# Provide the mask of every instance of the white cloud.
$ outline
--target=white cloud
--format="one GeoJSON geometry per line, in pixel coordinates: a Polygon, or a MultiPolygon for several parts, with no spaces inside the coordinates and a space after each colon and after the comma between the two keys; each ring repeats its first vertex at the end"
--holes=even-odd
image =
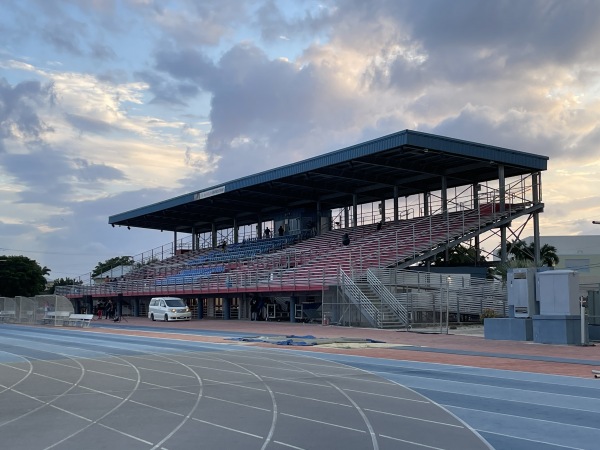
{"type": "Polygon", "coordinates": [[[545,212],[542,216],[543,234],[578,233],[587,218],[600,218],[594,186],[599,158],[600,70],[600,2],[458,0],[450,9],[433,0],[414,2],[352,0],[319,2],[208,1],[176,0],[166,3],[132,0],[121,3],[118,16],[112,2],[78,2],[71,8],[50,8],[42,1],[9,2],[11,15],[0,19],[6,37],[0,57],[7,97],[22,99],[0,125],[0,212],[1,238],[12,232],[22,249],[33,243],[49,251],[72,242],[89,252],[116,253],[126,244],[138,243],[142,250],[151,232],[120,233],[106,226],[107,216],[179,194],[282,165],[402,129],[412,128],[551,156],[548,172],[543,175],[545,212]],[[58,39],[47,22],[81,24],[72,31],[74,43],[58,39]],[[42,28],[54,38],[47,42],[40,39],[42,28]],[[27,29],[18,29],[23,22],[33,25],[27,29]]]}

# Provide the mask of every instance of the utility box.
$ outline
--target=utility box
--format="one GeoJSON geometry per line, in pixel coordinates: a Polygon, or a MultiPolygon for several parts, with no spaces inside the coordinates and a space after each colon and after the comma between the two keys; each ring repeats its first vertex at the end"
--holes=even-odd
{"type": "Polygon", "coordinates": [[[576,271],[568,270],[553,270],[555,271],[538,272],[536,278],[536,294],[539,305],[539,314],[543,316],[548,315],[559,315],[563,316],[576,315],[580,315],[579,292],[579,276],[576,271]]]}
{"type": "Polygon", "coordinates": [[[507,293],[509,310],[514,309],[514,318],[530,318],[540,313],[535,290],[536,268],[516,268],[511,270],[507,274],[507,293]]]}

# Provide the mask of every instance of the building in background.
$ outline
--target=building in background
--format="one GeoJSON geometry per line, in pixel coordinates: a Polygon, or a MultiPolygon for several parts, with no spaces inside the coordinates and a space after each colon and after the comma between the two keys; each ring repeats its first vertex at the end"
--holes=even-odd
{"type": "MultiPolygon", "coordinates": [[[[558,270],[563,269],[575,270],[579,272],[580,284],[584,289],[598,290],[600,283],[600,235],[577,235],[573,236],[540,236],[540,246],[547,244],[555,247],[560,262],[554,267],[558,270]]],[[[528,237],[523,240],[528,244],[533,243],[533,237],[528,237]]]]}

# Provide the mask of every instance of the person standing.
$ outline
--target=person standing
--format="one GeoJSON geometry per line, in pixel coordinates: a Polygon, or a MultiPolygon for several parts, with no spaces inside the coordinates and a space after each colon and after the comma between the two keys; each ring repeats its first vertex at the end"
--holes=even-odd
{"type": "Polygon", "coordinates": [[[258,305],[255,297],[252,297],[250,304],[251,310],[251,321],[257,321],[258,305]]]}
{"type": "Polygon", "coordinates": [[[270,238],[270,234],[271,232],[269,228],[267,227],[264,232],[265,236],[266,239],[270,238]]]}
{"type": "Polygon", "coordinates": [[[280,237],[283,236],[284,236],[284,230],[285,232],[283,225],[279,225],[281,226],[278,229],[278,233],[280,237]]]}
{"type": "Polygon", "coordinates": [[[350,243],[350,238],[348,233],[343,234],[342,243],[344,246],[348,246],[350,243]]]}

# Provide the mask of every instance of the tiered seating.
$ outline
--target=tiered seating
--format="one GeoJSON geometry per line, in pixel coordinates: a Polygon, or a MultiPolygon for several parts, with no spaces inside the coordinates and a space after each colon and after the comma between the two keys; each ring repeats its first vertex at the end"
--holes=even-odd
{"type": "Polygon", "coordinates": [[[479,210],[472,210],[427,216],[386,223],[378,231],[376,223],[349,229],[336,229],[290,245],[297,236],[276,237],[265,239],[255,239],[236,244],[230,244],[224,250],[205,249],[174,256],[166,260],[145,266],[134,274],[128,275],[126,282],[116,287],[122,290],[145,293],[156,292],[168,293],[172,290],[171,286],[178,286],[177,290],[218,293],[225,290],[242,291],[270,290],[275,291],[289,290],[318,289],[337,284],[338,268],[351,275],[361,274],[374,267],[392,267],[401,263],[405,264],[470,232],[497,219],[499,208],[493,204],[481,206],[479,210]],[[349,246],[342,245],[342,235],[349,233],[351,241],[349,246]]]}
{"type": "Polygon", "coordinates": [[[295,240],[295,236],[279,236],[274,238],[262,239],[254,239],[235,244],[227,245],[224,250],[212,250],[204,254],[192,259],[187,262],[188,265],[199,265],[215,263],[225,263],[253,258],[258,255],[278,250],[286,246],[295,240]]]}
{"type": "Polygon", "coordinates": [[[181,271],[175,275],[171,275],[163,279],[157,279],[154,283],[158,286],[163,286],[187,284],[195,283],[200,279],[209,277],[213,274],[221,273],[225,271],[225,266],[215,266],[213,267],[204,267],[181,271]]]}
{"type": "Polygon", "coordinates": [[[311,245],[310,254],[314,256],[300,267],[292,270],[279,271],[280,279],[269,280],[276,284],[297,287],[301,283],[308,287],[313,284],[334,284],[330,281],[336,279],[338,267],[348,273],[357,271],[361,273],[372,267],[384,267],[396,264],[401,261],[410,260],[421,254],[467,233],[490,221],[495,208],[488,208],[484,210],[490,217],[482,216],[478,210],[449,213],[447,222],[443,214],[385,224],[381,230],[376,230],[375,225],[363,226],[350,231],[351,242],[349,246],[341,246],[341,236],[346,230],[338,230],[327,233],[317,238],[306,241],[306,245],[311,245]]]}

